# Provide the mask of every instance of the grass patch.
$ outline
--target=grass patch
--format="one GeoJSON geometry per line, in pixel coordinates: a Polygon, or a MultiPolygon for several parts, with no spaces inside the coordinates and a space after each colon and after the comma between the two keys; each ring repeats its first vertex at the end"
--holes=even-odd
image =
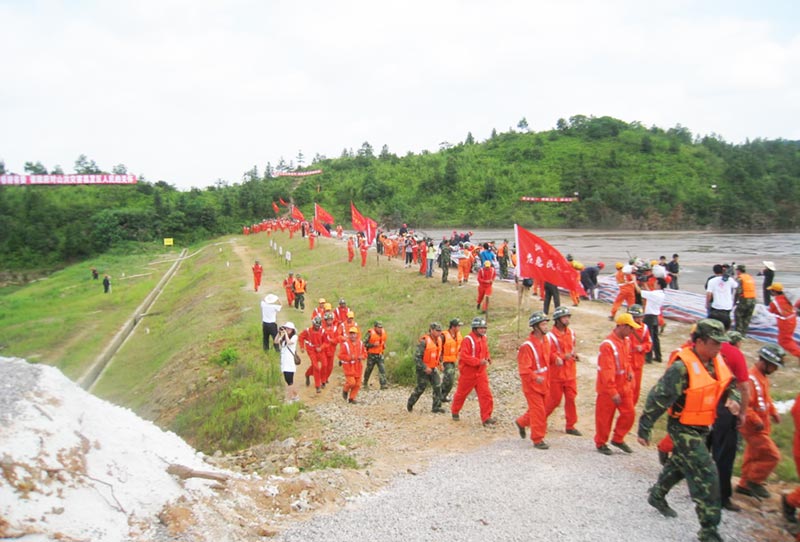
{"type": "Polygon", "coordinates": [[[358,469],[360,464],[351,456],[345,452],[329,448],[320,440],[315,440],[312,447],[310,456],[302,461],[300,467],[302,471],[323,470],[329,468],[339,468],[358,469]]]}

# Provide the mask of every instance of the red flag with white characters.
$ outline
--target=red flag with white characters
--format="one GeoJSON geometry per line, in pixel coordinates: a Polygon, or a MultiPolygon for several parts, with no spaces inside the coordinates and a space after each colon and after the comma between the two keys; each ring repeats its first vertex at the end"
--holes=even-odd
{"type": "Polygon", "coordinates": [[[351,201],[351,206],[352,226],[355,231],[360,231],[365,233],[368,245],[371,245],[375,240],[377,228],[377,222],[368,217],[366,217],[357,210],[351,201]]]}
{"type": "Polygon", "coordinates": [[[321,235],[327,237],[331,237],[331,233],[320,220],[319,218],[314,218],[313,223],[313,228],[321,235]]]}
{"type": "Polygon", "coordinates": [[[273,201],[272,203],[272,207],[275,213],[278,214],[279,214],[280,210],[276,203],[273,201]]]}
{"type": "Polygon", "coordinates": [[[292,206],[291,216],[297,219],[302,221],[306,219],[305,218],[301,211],[296,206],[292,206]]]}
{"type": "Polygon", "coordinates": [[[333,224],[335,221],[331,214],[322,208],[319,204],[315,203],[315,218],[320,220],[323,223],[333,224]]]}
{"type": "Polygon", "coordinates": [[[532,278],[537,281],[545,281],[571,291],[578,291],[580,295],[585,295],[585,291],[581,285],[576,272],[572,266],[560,252],[545,241],[527,230],[515,224],[515,234],[517,250],[517,276],[524,278],[532,278]]]}

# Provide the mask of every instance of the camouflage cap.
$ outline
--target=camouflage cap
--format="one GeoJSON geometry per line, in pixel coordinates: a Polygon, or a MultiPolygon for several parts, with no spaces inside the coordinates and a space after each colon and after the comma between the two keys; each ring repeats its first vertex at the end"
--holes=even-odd
{"type": "Polygon", "coordinates": [[[438,322],[434,322],[430,324],[430,328],[431,330],[442,331],[442,327],[440,323],[438,322]]]}
{"type": "Polygon", "coordinates": [[[730,342],[729,336],[728,336],[724,327],[723,323],[717,320],[708,318],[700,320],[696,323],[695,335],[696,334],[698,338],[710,338],[718,342],[730,342]]]}
{"type": "Polygon", "coordinates": [[[454,327],[463,325],[463,323],[460,319],[456,318],[450,320],[449,325],[450,327],[454,327]]]}
{"type": "Polygon", "coordinates": [[[744,338],[744,337],[740,332],[733,330],[732,330],[727,333],[729,340],[730,343],[735,344],[741,342],[744,338]]]}
{"type": "Polygon", "coordinates": [[[787,352],[779,345],[766,345],[759,349],[758,353],[760,358],[781,368],[784,367],[783,363],[783,359],[787,352]]]}

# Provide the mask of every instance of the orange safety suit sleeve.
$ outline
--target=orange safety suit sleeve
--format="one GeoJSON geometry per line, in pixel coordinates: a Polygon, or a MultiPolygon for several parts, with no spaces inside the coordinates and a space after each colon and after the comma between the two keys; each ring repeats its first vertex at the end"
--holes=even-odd
{"type": "MultiPolygon", "coordinates": [[[[621,392],[617,389],[616,382],[616,365],[614,353],[610,345],[606,343],[602,343],[599,350],[598,365],[598,370],[596,388],[597,393],[602,394],[614,395],[621,392]]],[[[624,354],[620,352],[621,357],[624,354]]]]}

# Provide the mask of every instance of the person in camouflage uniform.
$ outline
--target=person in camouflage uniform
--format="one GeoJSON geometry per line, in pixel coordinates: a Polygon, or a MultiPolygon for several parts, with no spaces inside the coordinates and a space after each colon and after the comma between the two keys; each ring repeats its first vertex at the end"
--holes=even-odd
{"type": "Polygon", "coordinates": [[[685,477],[701,528],[698,534],[699,541],[722,541],[717,529],[721,516],[720,491],[718,473],[706,443],[710,425],[698,420],[697,425],[690,425],[688,415],[700,412],[686,407],[691,378],[687,367],[692,367],[694,373],[706,373],[716,382],[717,396],[712,407],[715,414],[717,402],[727,400],[727,394],[738,400],[733,384],[734,380],[719,354],[721,343],[729,341],[722,322],[710,319],[703,319],[698,322],[691,338],[692,344],[683,348],[658,382],[651,390],[640,418],[638,432],[638,442],[645,446],[649,445],[653,425],[664,412],[671,409],[666,428],[674,444],[673,454],[667,459],[655,485],[650,488],[648,503],[666,517],[676,517],[677,513],[669,506],[665,498],[671,489],[685,477]],[[700,363],[705,370],[700,372],[700,363]]]}
{"type": "Polygon", "coordinates": [[[369,379],[374,368],[377,364],[379,376],[380,388],[383,390],[388,387],[384,361],[384,353],[387,336],[382,323],[376,320],[373,327],[367,333],[364,341],[367,352],[367,364],[364,375],[363,382],[363,387],[367,390],[369,379]]]}
{"type": "Polygon", "coordinates": [[[437,321],[430,324],[429,333],[423,336],[418,344],[414,357],[416,369],[417,385],[410,395],[407,404],[407,411],[411,412],[414,406],[429,384],[432,386],[433,396],[432,413],[444,413],[442,406],[441,383],[439,370],[442,348],[442,326],[437,321]]]}
{"type": "Polygon", "coordinates": [[[448,282],[448,278],[449,270],[451,263],[451,256],[452,250],[449,241],[445,240],[441,246],[440,259],[440,263],[442,270],[442,283],[448,282]]]}
{"type": "Polygon", "coordinates": [[[497,254],[500,271],[500,277],[505,280],[508,276],[508,266],[510,259],[510,248],[508,245],[508,241],[504,240],[497,254]]]}

